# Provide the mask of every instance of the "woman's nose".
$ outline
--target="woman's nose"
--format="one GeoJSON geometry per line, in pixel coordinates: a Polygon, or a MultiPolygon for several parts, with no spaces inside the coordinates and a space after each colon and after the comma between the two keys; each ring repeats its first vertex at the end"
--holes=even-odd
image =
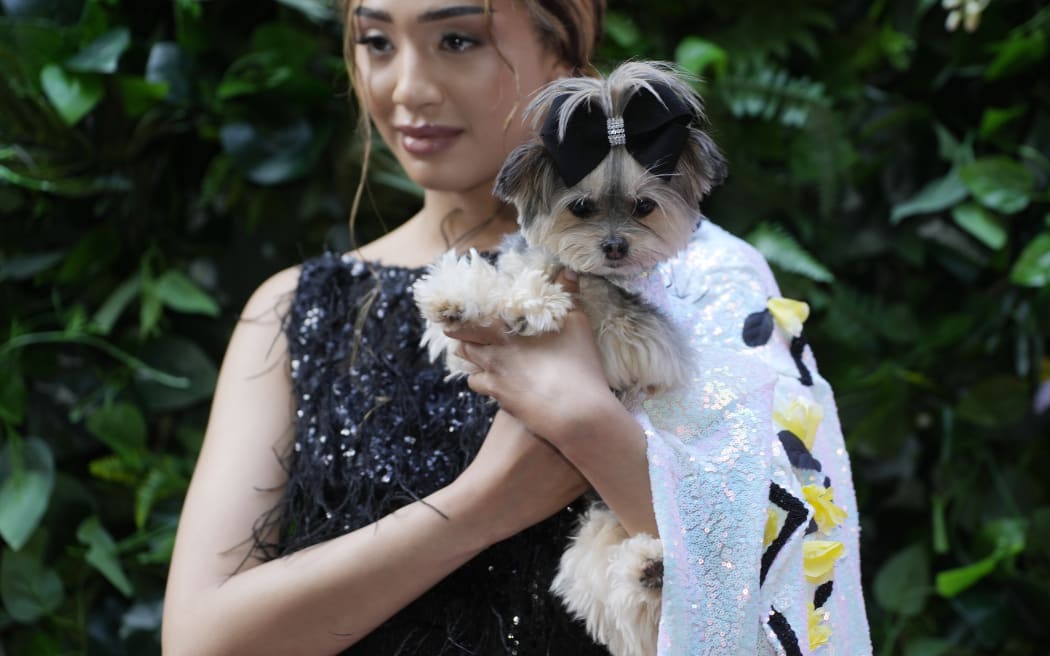
{"type": "Polygon", "coordinates": [[[402,50],[397,72],[398,76],[393,95],[393,101],[397,104],[413,109],[439,103],[442,97],[440,83],[433,68],[423,54],[414,48],[406,48],[402,50]]]}

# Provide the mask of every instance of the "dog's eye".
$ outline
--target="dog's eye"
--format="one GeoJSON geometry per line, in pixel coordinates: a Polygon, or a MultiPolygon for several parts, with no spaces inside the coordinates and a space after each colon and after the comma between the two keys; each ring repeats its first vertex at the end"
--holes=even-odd
{"type": "Polygon", "coordinates": [[[638,218],[641,218],[646,216],[656,209],[657,205],[654,200],[647,198],[640,198],[635,201],[633,212],[633,215],[638,218]]]}
{"type": "Polygon", "coordinates": [[[578,218],[586,218],[591,216],[597,212],[597,206],[593,201],[587,198],[581,198],[573,201],[569,206],[569,210],[578,218]]]}

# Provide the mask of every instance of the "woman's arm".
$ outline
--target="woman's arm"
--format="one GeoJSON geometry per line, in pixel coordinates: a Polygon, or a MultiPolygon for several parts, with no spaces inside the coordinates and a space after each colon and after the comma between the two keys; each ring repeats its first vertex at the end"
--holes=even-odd
{"type": "MultiPolygon", "coordinates": [[[[644,432],[633,416],[610,391],[588,319],[582,311],[574,310],[568,314],[559,332],[529,337],[508,336],[500,326],[465,327],[448,335],[463,341],[459,353],[482,369],[468,378],[471,389],[495,398],[504,410],[520,420],[534,433],[548,440],[580,470],[630,534],[645,533],[658,536],[652,502],[644,432]]],[[[577,291],[576,282],[563,276],[558,281],[570,292],[577,291]]]]}
{"type": "Polygon", "coordinates": [[[289,269],[266,282],[250,300],[232,338],[222,366],[206,436],[181,517],[165,597],[163,647],[168,656],[222,654],[333,654],[351,645],[484,548],[551,515],[580,494],[586,485],[577,471],[554,449],[531,435],[506,414],[497,418],[478,456],[458,480],[424,500],[405,507],[360,530],[265,564],[251,556],[252,525],[279,500],[286,477],[277,459],[292,438],[294,404],[277,307],[294,289],[298,272],[289,269]]]}

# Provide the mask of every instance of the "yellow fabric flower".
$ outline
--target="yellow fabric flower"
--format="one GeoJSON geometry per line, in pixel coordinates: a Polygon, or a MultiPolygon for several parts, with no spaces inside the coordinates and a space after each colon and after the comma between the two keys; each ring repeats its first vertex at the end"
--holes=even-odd
{"type": "Polygon", "coordinates": [[[811,401],[804,397],[796,397],[785,409],[775,408],[773,416],[774,421],[784,429],[790,431],[802,441],[808,450],[812,449],[817,430],[824,416],[823,408],[818,404],[811,401]]]}
{"type": "Polygon", "coordinates": [[[831,630],[827,625],[821,623],[824,618],[825,611],[819,609],[815,609],[814,604],[810,601],[809,606],[808,624],[809,646],[811,651],[830,640],[831,630]]]}
{"type": "Polygon", "coordinates": [[[763,547],[768,547],[775,539],[779,533],[779,515],[773,508],[767,508],[767,521],[765,526],[763,542],[763,547]]]}
{"type": "Polygon", "coordinates": [[[807,303],[780,297],[768,299],[767,307],[776,322],[781,328],[794,337],[799,337],[802,331],[802,327],[809,315],[810,309],[807,303]]]}
{"type": "Polygon", "coordinates": [[[804,542],[803,547],[804,570],[807,581],[814,584],[818,584],[826,580],[833,571],[835,561],[844,554],[844,545],[840,542],[834,541],[809,540],[804,542]]]}
{"type": "Polygon", "coordinates": [[[832,487],[825,488],[823,485],[811,484],[802,487],[803,493],[807,501],[814,511],[814,518],[820,531],[826,534],[843,521],[847,514],[845,510],[833,503],[834,499],[832,487]]]}

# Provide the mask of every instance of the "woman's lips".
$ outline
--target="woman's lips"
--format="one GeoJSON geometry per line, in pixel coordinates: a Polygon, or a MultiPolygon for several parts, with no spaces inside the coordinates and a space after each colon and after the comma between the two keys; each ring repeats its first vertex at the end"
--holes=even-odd
{"type": "Polygon", "coordinates": [[[411,126],[407,125],[395,126],[401,136],[400,140],[403,148],[412,155],[429,155],[439,153],[451,148],[462,133],[463,129],[446,126],[434,125],[411,126]]]}

